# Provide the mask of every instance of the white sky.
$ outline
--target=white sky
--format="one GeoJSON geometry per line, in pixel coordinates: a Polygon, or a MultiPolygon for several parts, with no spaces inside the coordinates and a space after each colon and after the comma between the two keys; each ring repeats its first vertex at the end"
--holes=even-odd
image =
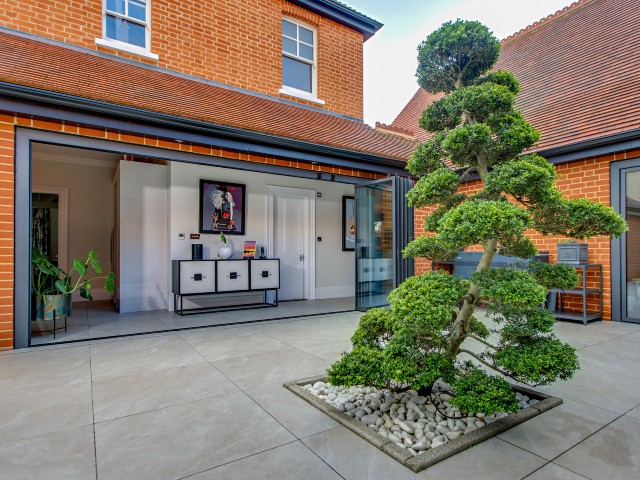
{"type": "Polygon", "coordinates": [[[377,121],[390,124],[417,90],[415,75],[417,63],[417,47],[426,36],[446,21],[460,18],[466,20],[477,20],[488,26],[499,39],[505,38],[530,24],[571,4],[571,0],[368,0],[341,0],[346,4],[384,24],[383,28],[364,45],[364,93],[365,121],[372,125],[377,121]]]}

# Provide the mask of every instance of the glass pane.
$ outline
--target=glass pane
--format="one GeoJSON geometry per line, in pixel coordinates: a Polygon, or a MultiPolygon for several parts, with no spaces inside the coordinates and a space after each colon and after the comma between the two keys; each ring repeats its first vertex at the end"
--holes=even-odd
{"type": "Polygon", "coordinates": [[[282,23],[283,35],[296,39],[297,37],[297,26],[294,24],[283,19],[282,23]]]}
{"type": "Polygon", "coordinates": [[[299,55],[300,57],[305,58],[311,61],[313,61],[313,48],[301,43],[299,46],[300,50],[299,55]]]}
{"type": "Polygon", "coordinates": [[[121,14],[125,15],[125,1],[123,0],[107,0],[107,10],[121,14]]]}
{"type": "Polygon", "coordinates": [[[283,37],[283,51],[294,55],[298,55],[296,50],[297,46],[297,42],[294,40],[289,39],[285,37],[283,37]]]}
{"type": "Polygon", "coordinates": [[[626,234],[626,282],[627,316],[636,319],[640,318],[640,172],[631,172],[626,174],[626,220],[629,226],[629,230],[626,234]]]}
{"type": "Polygon", "coordinates": [[[283,56],[283,85],[305,91],[311,93],[312,90],[311,85],[311,65],[285,56],[283,56]]]}
{"type": "Polygon", "coordinates": [[[382,182],[371,185],[356,187],[357,216],[356,237],[356,305],[357,310],[366,310],[370,308],[388,305],[387,297],[394,287],[393,222],[393,185],[392,180],[382,182]]]}
{"type": "Polygon", "coordinates": [[[310,30],[303,27],[299,27],[299,38],[301,41],[311,45],[313,45],[313,31],[310,30]]]}
{"type": "Polygon", "coordinates": [[[145,48],[145,27],[141,25],[121,19],[113,17],[108,15],[106,19],[106,33],[108,38],[109,38],[145,48]]]}
{"type": "Polygon", "coordinates": [[[128,16],[142,21],[146,21],[146,10],[144,2],[134,1],[129,1],[129,7],[128,16]]]}

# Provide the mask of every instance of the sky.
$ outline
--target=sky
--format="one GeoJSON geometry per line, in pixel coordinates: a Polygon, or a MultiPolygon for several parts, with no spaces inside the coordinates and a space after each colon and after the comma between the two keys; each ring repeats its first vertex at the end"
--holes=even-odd
{"type": "Polygon", "coordinates": [[[459,19],[479,21],[488,26],[498,39],[502,39],[572,3],[572,0],[406,0],[341,0],[346,4],[384,24],[381,30],[364,44],[364,106],[365,122],[373,126],[376,121],[390,124],[418,89],[415,74],[417,63],[417,47],[425,37],[446,21],[459,19]]]}

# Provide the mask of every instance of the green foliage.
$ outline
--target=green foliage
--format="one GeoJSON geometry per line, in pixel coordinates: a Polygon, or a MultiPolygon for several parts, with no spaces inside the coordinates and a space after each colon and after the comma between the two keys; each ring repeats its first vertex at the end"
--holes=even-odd
{"type": "Polygon", "coordinates": [[[453,208],[444,214],[439,223],[439,235],[445,244],[466,246],[484,243],[491,239],[509,238],[514,235],[521,234],[529,225],[529,216],[526,211],[512,204],[502,201],[468,201],[453,208]]]}
{"type": "Polygon", "coordinates": [[[455,256],[457,252],[463,245],[461,244],[458,246],[445,244],[439,236],[423,236],[417,238],[409,243],[403,250],[403,256],[406,258],[413,258],[420,257],[438,261],[445,261],[449,260],[455,256]]]}
{"type": "Polygon", "coordinates": [[[442,130],[448,130],[453,128],[460,124],[462,120],[462,109],[454,102],[452,102],[450,97],[445,97],[442,99],[435,101],[426,108],[419,119],[419,126],[427,131],[434,132],[442,130]]]}
{"type": "Polygon", "coordinates": [[[498,58],[500,43],[485,26],[478,22],[457,20],[443,24],[439,29],[429,35],[425,41],[418,47],[418,83],[426,90],[432,93],[453,91],[459,84],[468,85],[490,69],[498,58]]]}
{"type": "Polygon", "coordinates": [[[89,273],[89,266],[98,274],[102,273],[102,267],[95,251],[90,251],[86,260],[74,259],[72,271],[77,274],[78,278],[74,280],[71,275],[53,264],[50,259],[36,249],[32,249],[32,264],[33,268],[32,281],[32,291],[36,296],[61,294],[69,295],[76,291],[80,292],[81,297],[92,301],[91,288],[91,282],[100,278],[105,278],[105,289],[109,294],[115,291],[115,275],[112,271],[105,276],[98,276],[87,280],[83,278],[89,273]]]}
{"type": "Polygon", "coordinates": [[[541,285],[548,289],[572,289],[576,287],[580,280],[580,276],[572,265],[564,264],[554,264],[538,261],[534,261],[529,263],[528,267],[536,281],[541,285]]]}
{"type": "Polygon", "coordinates": [[[577,273],[569,266],[531,262],[526,270],[489,267],[496,252],[528,259],[538,251],[526,234],[532,227],[541,233],[583,238],[599,235],[620,236],[627,228],[625,221],[610,208],[584,199],[565,200],[555,186],[555,168],[537,154],[521,155],[537,143],[540,135],[513,106],[520,87],[512,73],[491,70],[498,56],[500,45],[487,28],[476,22],[457,21],[446,23],[420,45],[417,76],[421,86],[432,93],[448,93],[425,110],[418,124],[434,135],[417,148],[406,169],[420,179],[406,197],[413,206],[434,206],[423,224],[429,234],[415,239],[403,251],[405,256],[448,261],[462,249],[479,244],[484,248],[479,268],[469,281],[438,271],[408,279],[389,295],[390,310],[373,310],[364,315],[352,339],[354,347],[328,370],[332,383],[345,385],[362,384],[400,388],[428,389],[439,377],[451,384],[455,392],[451,402],[463,411],[491,413],[518,409],[514,391],[497,373],[527,384],[545,384],[570,377],[579,366],[575,349],[553,337],[554,316],[542,308],[548,289],[575,287],[577,273]],[[475,307],[485,297],[498,328],[490,330],[474,316],[475,307]],[[471,195],[458,193],[459,183],[472,174],[478,174],[483,188],[471,195]],[[464,346],[471,340],[487,347],[479,353],[464,346]],[[474,362],[459,362],[461,352],[471,356],[474,362]]]}
{"type": "Polygon", "coordinates": [[[555,318],[551,312],[539,306],[527,307],[502,305],[492,307],[491,312],[495,315],[494,320],[503,326],[500,331],[502,344],[513,344],[551,332],[555,323],[555,318]]]}
{"type": "Polygon", "coordinates": [[[225,247],[227,244],[227,239],[224,233],[222,232],[220,232],[219,237],[220,240],[225,247]]]}
{"type": "Polygon", "coordinates": [[[521,234],[515,234],[511,236],[504,236],[500,241],[500,245],[497,252],[503,255],[527,259],[532,257],[538,253],[538,251],[533,242],[521,234]]]}
{"type": "Polygon", "coordinates": [[[407,196],[410,205],[417,207],[431,205],[446,202],[458,189],[460,182],[460,178],[457,173],[446,167],[443,167],[420,179],[407,196]]]}
{"type": "Polygon", "coordinates": [[[390,311],[382,308],[374,308],[363,314],[360,320],[359,324],[352,337],[351,340],[354,347],[365,347],[380,348],[392,336],[396,326],[390,311]]]}
{"type": "Polygon", "coordinates": [[[487,414],[491,414],[497,411],[509,411],[514,412],[518,410],[518,403],[515,397],[515,392],[509,383],[501,378],[487,374],[481,370],[473,367],[467,364],[465,372],[458,376],[452,386],[456,394],[451,398],[450,402],[463,412],[481,412],[487,414]]]}
{"type": "Polygon", "coordinates": [[[483,296],[489,298],[491,304],[518,307],[534,307],[542,304],[545,300],[547,291],[542,285],[538,284],[530,273],[524,270],[518,270],[508,267],[499,267],[497,268],[484,269],[471,274],[471,281],[480,288],[483,296]]]}
{"type": "Polygon", "coordinates": [[[533,214],[533,227],[545,235],[553,234],[562,235],[577,239],[584,239],[601,235],[613,237],[618,237],[628,230],[628,226],[622,217],[611,208],[597,202],[593,202],[585,198],[573,199],[556,198],[552,201],[548,201],[532,208],[533,214]]]}
{"type": "Polygon", "coordinates": [[[556,177],[555,168],[543,158],[535,154],[524,156],[497,166],[488,174],[485,185],[485,190],[494,193],[504,193],[512,196],[518,201],[524,204],[536,204],[544,202],[557,196],[556,191],[553,187],[556,177]]]}
{"type": "Polygon", "coordinates": [[[383,371],[385,363],[384,360],[385,354],[383,350],[378,348],[358,346],[353,348],[351,352],[343,353],[341,358],[331,366],[327,372],[330,382],[335,385],[349,386],[362,384],[380,387],[384,387],[388,385],[388,380],[383,371]]]}
{"type": "Polygon", "coordinates": [[[443,162],[445,155],[440,144],[445,135],[444,133],[439,133],[428,141],[419,145],[412,155],[407,164],[407,170],[414,175],[419,176],[427,175],[445,166],[443,162]]]}
{"type": "Polygon", "coordinates": [[[441,271],[431,271],[422,275],[408,278],[397,288],[390,293],[388,299],[392,313],[398,324],[398,330],[409,330],[415,336],[430,340],[439,339],[442,333],[452,322],[454,318],[452,314],[461,296],[465,294],[469,286],[469,282],[441,271]]]}
{"type": "Polygon", "coordinates": [[[539,132],[525,120],[521,113],[516,111],[512,111],[507,113],[492,115],[486,119],[485,124],[490,127],[494,136],[493,141],[489,147],[487,154],[487,164],[491,167],[518,156],[523,151],[533,146],[540,138],[539,132]]]}
{"type": "Polygon", "coordinates": [[[520,89],[519,83],[513,74],[509,72],[502,70],[496,70],[498,71],[491,72],[477,79],[475,83],[478,84],[486,83],[487,82],[492,83],[506,87],[513,95],[517,95],[519,93],[520,89]]]}
{"type": "Polygon", "coordinates": [[[566,380],[572,377],[574,372],[579,368],[579,362],[575,349],[569,345],[562,342],[553,336],[537,337],[521,343],[505,346],[492,355],[496,365],[509,373],[512,378],[540,385],[546,385],[559,380],[566,380]]]}
{"type": "Polygon", "coordinates": [[[453,92],[447,99],[468,116],[472,116],[476,122],[483,122],[490,117],[503,115],[511,112],[515,101],[515,96],[507,87],[488,82],[478,84],[453,92]]]}
{"type": "Polygon", "coordinates": [[[451,131],[444,139],[441,144],[443,149],[446,151],[448,159],[455,165],[459,167],[473,166],[477,165],[478,152],[480,152],[488,150],[493,139],[493,133],[487,125],[483,124],[468,125],[468,124],[451,131]]]}

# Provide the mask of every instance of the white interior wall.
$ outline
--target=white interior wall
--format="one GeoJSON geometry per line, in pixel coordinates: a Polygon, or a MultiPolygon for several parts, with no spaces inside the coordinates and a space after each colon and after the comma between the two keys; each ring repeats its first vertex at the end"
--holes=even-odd
{"type": "Polygon", "coordinates": [[[189,240],[189,234],[199,232],[199,179],[224,181],[246,185],[246,236],[227,236],[235,251],[233,258],[241,258],[244,240],[255,240],[258,245],[258,252],[261,245],[266,247],[268,233],[267,216],[267,185],[303,188],[322,193],[322,197],[316,197],[316,237],[321,237],[322,241],[316,241],[316,299],[354,296],[355,274],[354,251],[343,252],[341,240],[342,232],[342,195],[354,195],[354,189],[352,185],[205,166],[171,162],[169,195],[170,213],[169,227],[170,243],[170,259],[191,259],[191,243],[202,243],[204,247],[204,259],[217,258],[217,250],[221,245],[217,235],[202,234],[199,240],[189,240]],[[185,240],[178,239],[181,233],[185,235],[185,240]]]}
{"type": "MultiPolygon", "coordinates": [[[[70,270],[73,259],[78,258],[85,260],[90,250],[95,250],[106,272],[112,270],[110,246],[113,210],[113,198],[111,182],[115,169],[115,163],[101,162],[94,165],[81,158],[68,161],[51,160],[47,155],[34,152],[32,158],[32,180],[34,184],[53,186],[65,186],[69,188],[68,247],[67,257],[69,265],[61,266],[66,272],[70,270]]],[[[104,280],[98,280],[92,286],[93,299],[107,299],[112,297],[104,291],[104,280]]],[[[77,292],[73,298],[74,302],[83,300],[77,292]]],[[[90,152],[86,157],[90,159],[90,152]]]]}
{"type": "Polygon", "coordinates": [[[169,294],[167,277],[169,268],[167,239],[168,223],[168,166],[162,165],[122,161],[119,166],[120,196],[120,313],[166,309],[169,294]]]}

